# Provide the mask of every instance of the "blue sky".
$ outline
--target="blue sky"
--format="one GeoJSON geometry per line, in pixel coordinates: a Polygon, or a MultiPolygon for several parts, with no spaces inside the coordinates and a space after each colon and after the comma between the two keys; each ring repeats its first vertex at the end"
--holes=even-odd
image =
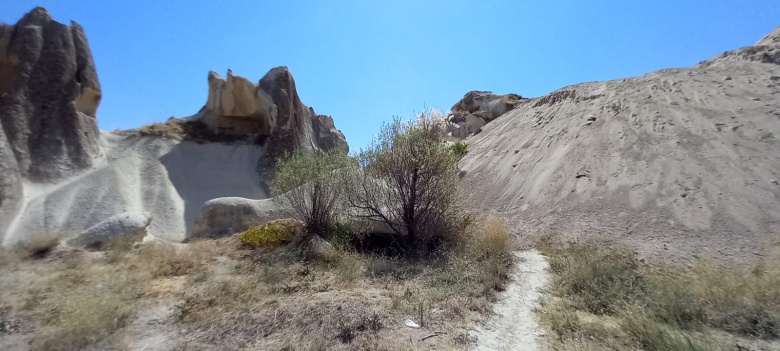
{"type": "Polygon", "coordinates": [[[26,12],[41,4],[60,22],[77,21],[86,29],[103,90],[103,100],[97,114],[101,129],[132,128],[148,123],[195,114],[207,100],[207,72],[212,69],[224,76],[228,68],[252,80],[259,80],[271,67],[287,65],[295,77],[302,101],[320,113],[332,115],[354,149],[365,145],[381,124],[394,116],[411,117],[426,106],[447,110],[469,90],[489,90],[499,93],[517,93],[528,97],[540,96],[570,84],[639,75],[662,68],[689,66],[727,50],[751,45],[780,24],[780,6],[776,0],[596,1],[508,1],[498,0],[468,1],[399,0],[391,1],[93,1],[46,1],[6,0],[0,2],[0,21],[13,24],[26,12]]]}

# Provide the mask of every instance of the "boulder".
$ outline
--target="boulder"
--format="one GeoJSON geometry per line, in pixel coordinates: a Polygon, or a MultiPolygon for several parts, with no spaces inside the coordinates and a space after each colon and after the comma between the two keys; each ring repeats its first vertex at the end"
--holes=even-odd
{"type": "Polygon", "coordinates": [[[460,123],[454,124],[457,126],[452,132],[452,136],[460,139],[464,139],[470,135],[477,133],[487,122],[481,117],[477,116],[473,114],[467,114],[460,123]]]}
{"type": "Polygon", "coordinates": [[[218,238],[234,234],[245,230],[253,226],[279,219],[292,217],[293,212],[288,202],[281,198],[274,198],[259,200],[255,200],[237,197],[227,197],[223,198],[217,198],[206,202],[196,214],[192,229],[185,241],[197,238],[218,238]]]}
{"type": "Polygon", "coordinates": [[[458,102],[450,109],[452,113],[462,113],[479,114],[488,122],[507,112],[517,106],[524,98],[515,94],[497,95],[487,91],[470,91],[458,102]]]}
{"type": "Polygon", "coordinates": [[[455,139],[463,139],[478,132],[483,126],[498,117],[510,111],[516,107],[525,99],[517,94],[496,95],[488,91],[470,91],[458,102],[451,109],[451,113],[445,118],[447,126],[447,130],[455,139]]]}
{"type": "Polygon", "coordinates": [[[68,244],[72,246],[80,246],[95,249],[104,249],[108,247],[113,243],[121,240],[136,241],[141,241],[147,233],[147,228],[151,222],[152,218],[148,213],[144,212],[139,213],[125,212],[111,217],[100,222],[89,228],[75,237],[68,240],[68,244]]]}
{"type": "Polygon", "coordinates": [[[101,90],[91,53],[82,27],[73,21],[69,26],[54,21],[45,9],[38,7],[27,14],[14,26],[0,24],[0,120],[22,176],[37,180],[47,180],[67,175],[92,166],[94,157],[99,152],[96,113],[101,97],[101,90]]]}

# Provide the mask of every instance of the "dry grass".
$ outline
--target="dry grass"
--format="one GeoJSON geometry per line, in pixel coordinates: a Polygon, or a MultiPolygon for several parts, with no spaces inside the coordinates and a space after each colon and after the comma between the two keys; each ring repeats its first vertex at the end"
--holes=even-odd
{"type": "Polygon", "coordinates": [[[542,320],[556,336],[558,349],[566,349],[572,345],[594,344],[614,348],[636,348],[646,350],[730,350],[737,349],[735,340],[776,340],[780,335],[780,266],[760,263],[752,270],[717,265],[711,262],[699,262],[689,269],[672,266],[649,266],[638,264],[631,249],[605,246],[594,243],[571,243],[559,246],[546,245],[541,248],[549,258],[553,275],[552,294],[541,310],[542,320]]]}
{"type": "MultiPolygon", "coordinates": [[[[429,329],[464,330],[470,322],[490,311],[489,303],[508,281],[511,264],[506,226],[501,221],[492,220],[475,224],[462,236],[452,254],[422,261],[338,251],[327,257],[302,257],[294,246],[253,249],[240,245],[232,257],[230,274],[212,275],[212,279],[201,282],[184,292],[175,308],[176,320],[197,335],[184,343],[235,348],[307,349],[309,344],[324,349],[363,350],[406,350],[411,348],[409,341],[397,342],[397,333],[408,339],[409,329],[402,326],[405,319],[412,319],[429,329]],[[259,341],[254,335],[263,335],[259,341]]],[[[457,332],[438,341],[439,344],[455,348],[457,332]]]]}
{"type": "Polygon", "coordinates": [[[249,248],[236,237],[220,240],[197,242],[184,245],[152,242],[118,244],[105,253],[63,248],[46,260],[31,260],[17,257],[15,264],[0,267],[0,285],[10,288],[0,292],[0,324],[17,329],[9,334],[0,334],[0,349],[32,348],[39,350],[100,349],[132,349],[143,347],[133,343],[139,335],[158,334],[184,349],[391,350],[424,349],[436,344],[439,349],[462,348],[458,336],[465,335],[467,327],[490,311],[490,302],[507,282],[511,262],[505,225],[497,220],[471,224],[452,250],[435,258],[418,261],[363,254],[331,248],[328,255],[306,255],[296,246],[300,241],[276,247],[249,248]],[[154,326],[141,323],[149,307],[163,304],[167,313],[156,317],[154,326]],[[424,326],[420,329],[408,329],[403,324],[404,319],[412,319],[424,326]],[[448,333],[421,341],[433,331],[444,331],[448,333]],[[182,335],[176,330],[188,330],[182,335]]]}
{"type": "Polygon", "coordinates": [[[110,340],[116,331],[125,325],[132,313],[132,305],[137,295],[136,286],[120,277],[118,279],[90,277],[86,281],[69,286],[65,284],[63,279],[56,279],[57,284],[51,284],[44,300],[46,306],[45,315],[46,329],[35,338],[34,348],[42,350],[78,350],[97,343],[114,344],[118,340],[110,340]]]}
{"type": "Polygon", "coordinates": [[[186,133],[181,121],[170,117],[166,122],[162,123],[147,124],[142,126],[139,131],[140,131],[141,135],[148,136],[156,136],[176,140],[184,140],[186,137],[186,133]]]}
{"type": "Polygon", "coordinates": [[[4,286],[0,294],[0,306],[4,306],[3,324],[9,320],[21,326],[5,340],[0,333],[0,348],[16,349],[23,344],[35,350],[123,349],[124,345],[123,334],[142,301],[148,301],[160,297],[147,292],[161,281],[184,275],[195,277],[209,261],[208,245],[197,243],[184,247],[161,243],[150,243],[137,247],[130,245],[115,245],[112,252],[101,253],[63,247],[46,260],[31,260],[17,252],[28,253],[31,248],[48,247],[52,244],[31,245],[14,249],[12,254],[3,253],[7,264],[0,267],[0,285],[4,286]]]}
{"type": "Polygon", "coordinates": [[[16,255],[20,255],[25,258],[34,259],[39,259],[44,258],[56,248],[60,243],[59,235],[50,233],[41,233],[26,241],[18,244],[14,249],[16,255]]]}

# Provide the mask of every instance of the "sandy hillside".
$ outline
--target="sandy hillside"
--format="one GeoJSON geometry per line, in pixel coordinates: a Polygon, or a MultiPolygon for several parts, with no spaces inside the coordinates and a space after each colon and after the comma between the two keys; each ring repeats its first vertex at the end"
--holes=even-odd
{"type": "Polygon", "coordinates": [[[262,154],[262,148],[254,145],[211,143],[199,144],[155,137],[143,137],[134,132],[104,133],[101,137],[102,155],[96,161],[95,167],[75,177],[52,183],[24,182],[23,208],[8,228],[4,244],[7,246],[19,240],[19,236],[34,233],[56,233],[65,238],[72,237],[100,220],[124,212],[146,212],[153,215],[148,234],[180,242],[192,223],[196,212],[204,202],[217,197],[237,196],[258,199],[267,198],[256,170],[258,157],[262,154]]]}
{"type": "Polygon", "coordinates": [[[512,220],[518,233],[532,235],[561,234],[572,237],[592,236],[627,240],[638,246],[643,254],[661,253],[666,257],[688,257],[691,252],[729,258],[750,258],[780,240],[780,95],[780,31],[776,30],[756,46],[732,51],[689,68],[660,70],[640,77],[568,86],[541,98],[525,100],[515,109],[485,126],[482,132],[467,139],[470,153],[460,162],[467,181],[477,190],[471,198],[478,208],[505,215],[512,220]]]}

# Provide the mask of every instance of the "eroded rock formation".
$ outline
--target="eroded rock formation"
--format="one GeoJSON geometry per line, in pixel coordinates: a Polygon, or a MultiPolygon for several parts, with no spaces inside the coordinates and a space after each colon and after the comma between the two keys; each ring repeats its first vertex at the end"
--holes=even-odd
{"type": "Polygon", "coordinates": [[[209,72],[208,78],[209,90],[207,104],[196,117],[211,129],[212,133],[235,135],[255,135],[260,137],[269,138],[269,147],[287,152],[297,148],[330,150],[335,149],[347,152],[348,148],[344,135],[336,129],[331,116],[317,115],[313,109],[303,104],[299,98],[294,80],[287,67],[276,67],[268,72],[258,83],[254,83],[243,77],[233,75],[232,71],[228,71],[227,78],[223,79],[215,72],[209,72]]]}
{"type": "Polygon", "coordinates": [[[525,98],[515,94],[497,95],[487,91],[470,91],[458,102],[451,108],[451,112],[446,118],[448,131],[455,139],[463,139],[471,135],[478,133],[484,125],[518,106],[525,98]]]}
{"type": "Polygon", "coordinates": [[[93,158],[99,151],[96,113],[101,97],[101,90],[91,53],[82,27],[73,21],[69,26],[54,21],[46,10],[39,7],[27,14],[14,26],[0,24],[0,119],[2,130],[14,155],[20,174],[32,179],[47,180],[71,173],[91,166],[93,158]]]}

